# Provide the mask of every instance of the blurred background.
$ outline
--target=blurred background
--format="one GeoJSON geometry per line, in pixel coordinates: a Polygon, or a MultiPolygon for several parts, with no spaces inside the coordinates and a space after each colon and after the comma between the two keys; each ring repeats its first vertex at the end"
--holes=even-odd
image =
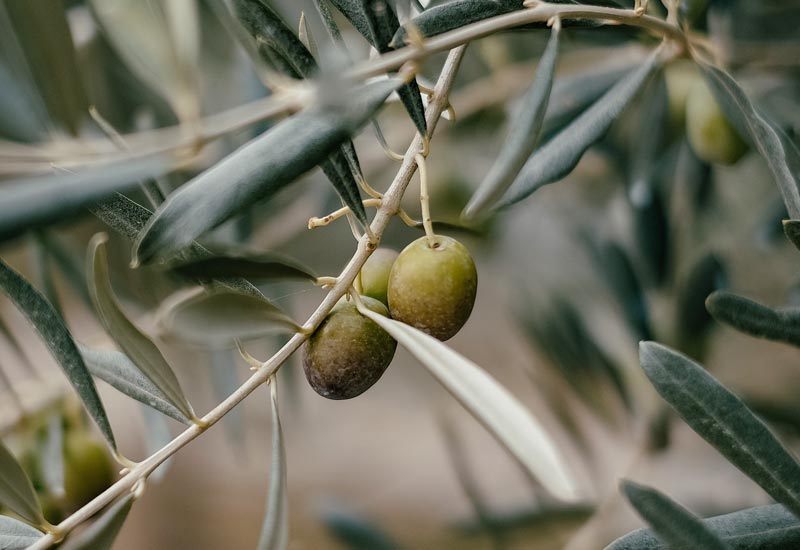
{"type": "MultiPolygon", "coordinates": [[[[470,44],[450,99],[457,118],[439,123],[428,159],[432,214],[439,232],[459,238],[475,256],[479,274],[478,298],[470,321],[448,344],[486,369],[541,418],[566,455],[586,498],[568,507],[551,498],[402,348],[378,384],[359,398],[342,402],[323,400],[308,387],[295,356],[280,370],[281,412],[287,447],[291,549],[594,549],[643,524],[616,492],[620,476],[661,488],[704,517],[768,502],[768,497],[667,410],[639,369],[637,342],[651,339],[670,345],[703,363],[795,448],[800,427],[798,354],[793,348],[757,340],[716,324],[705,311],[705,296],[723,286],[773,306],[798,304],[797,252],[783,234],[780,221],[787,217],[769,169],[753,150],[731,166],[710,165],[695,155],[668,101],[670,78],[655,77],[570,176],[487,220],[466,227],[458,215],[495,160],[520,97],[531,83],[549,32],[533,29],[494,35],[470,44]]],[[[170,64],[157,19],[171,0],[148,0],[145,12],[124,1],[0,0],[0,179],[10,179],[84,164],[103,133],[78,105],[93,106],[118,133],[157,137],[153,129],[174,127],[188,111],[207,117],[266,96],[263,67],[250,54],[224,1],[198,0],[179,33],[199,33],[194,99],[182,99],[182,86],[163,77],[170,64]],[[102,15],[113,6],[126,16],[102,15]]],[[[222,421],[175,456],[134,507],[114,548],[255,548],[264,511],[270,459],[270,414],[267,388],[261,388],[222,421]]],[[[160,302],[178,287],[176,281],[159,268],[129,269],[131,242],[89,213],[1,245],[0,254],[58,305],[77,340],[94,348],[112,348],[86,299],[85,248],[94,232],[109,231],[112,285],[128,313],[147,331],[155,334],[154,316],[160,302]]],[[[800,1],[711,1],[692,24],[763,112],[795,139],[800,125],[800,1]]],[[[334,211],[340,202],[316,169],[281,194],[216,230],[208,240],[291,254],[323,275],[337,275],[353,253],[355,242],[345,219],[308,231],[308,219],[334,211]]],[[[545,139],[559,131],[656,45],[655,39],[621,26],[567,29],[563,34],[556,83],[546,120],[545,139]]],[[[65,379],[22,315],[4,298],[0,302],[0,366],[27,410],[76,410],[65,379]]],[[[166,338],[158,341],[199,413],[214,407],[249,375],[236,349],[203,349],[166,338]]],[[[100,382],[98,386],[124,454],[139,460],[182,428],[100,382]]],[[[158,180],[159,188],[172,190],[269,126],[258,122],[211,142],[192,165],[158,180]]],[[[298,321],[307,318],[325,294],[308,283],[272,283],[259,288],[298,321]]],[[[365,176],[374,188],[385,190],[397,170],[368,126],[355,141],[365,176]]],[[[302,12],[321,53],[331,46],[311,1],[272,1],[290,28],[297,28],[302,12]]],[[[388,146],[403,153],[415,130],[399,102],[393,102],[378,117],[388,146]]],[[[30,425],[20,418],[18,403],[7,392],[0,400],[0,430],[18,451],[31,444],[30,425]]],[[[399,251],[423,232],[394,220],[381,244],[399,251]]],[[[340,18],[351,57],[362,60],[370,54],[367,44],[340,18]]],[[[272,336],[247,342],[247,351],[263,361],[283,342],[272,336]]],[[[434,83],[445,56],[437,53],[422,64],[420,82],[434,83]]],[[[417,178],[404,198],[404,209],[420,219],[417,178]]],[[[142,205],[148,200],[140,190],[127,195],[142,205]]],[[[653,15],[665,15],[660,2],[650,2],[653,15]]]]}

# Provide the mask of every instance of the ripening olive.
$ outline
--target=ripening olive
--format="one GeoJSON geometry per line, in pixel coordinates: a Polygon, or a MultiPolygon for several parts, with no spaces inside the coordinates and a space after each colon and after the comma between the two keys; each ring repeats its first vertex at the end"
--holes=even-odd
{"type": "Polygon", "coordinates": [[[686,117],[686,108],[687,98],[690,90],[696,81],[702,78],[696,65],[693,61],[686,59],[681,59],[667,66],[664,73],[668,96],[668,101],[671,126],[682,133],[685,125],[686,117]]]}
{"type": "MultiPolygon", "coordinates": [[[[377,382],[393,358],[397,343],[392,337],[374,322],[360,314],[353,302],[342,299],[334,307],[303,347],[303,367],[308,382],[316,392],[326,398],[340,400],[358,396],[377,382]]],[[[388,310],[380,301],[363,295],[362,300],[367,308],[383,316],[388,316],[388,310]]]]}
{"type": "Polygon", "coordinates": [[[387,290],[390,270],[398,254],[395,250],[384,248],[377,248],[370,256],[365,263],[361,270],[361,294],[372,298],[381,301],[384,305],[388,305],[387,296],[387,290]]]}
{"type": "Polygon", "coordinates": [[[393,266],[390,274],[388,292],[389,309],[393,318],[415,327],[443,341],[455,335],[467,321],[473,308],[477,290],[477,271],[469,251],[459,242],[449,237],[436,235],[432,247],[425,236],[411,243],[400,253],[393,266]]]}
{"type": "Polygon", "coordinates": [[[69,509],[76,509],[84,505],[110,486],[113,480],[114,472],[110,456],[104,445],[86,431],[68,431],[65,436],[64,445],[64,479],[65,501],[69,509]]]}
{"type": "Polygon", "coordinates": [[[726,118],[707,83],[702,78],[698,78],[692,86],[687,97],[686,110],[686,129],[689,142],[696,155],[707,162],[723,164],[734,164],[746,153],[748,146],[726,118]]]}

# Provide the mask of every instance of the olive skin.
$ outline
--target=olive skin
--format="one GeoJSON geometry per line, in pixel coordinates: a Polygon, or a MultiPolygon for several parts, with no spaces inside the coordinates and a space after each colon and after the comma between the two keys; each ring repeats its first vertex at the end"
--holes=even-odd
{"type": "Polygon", "coordinates": [[[398,255],[397,251],[386,248],[378,248],[369,257],[362,268],[361,273],[361,295],[369,297],[381,301],[384,305],[388,305],[387,293],[389,276],[392,266],[398,255]]]}
{"type": "Polygon", "coordinates": [[[702,78],[696,65],[693,61],[686,59],[680,59],[667,66],[664,73],[668,96],[668,101],[671,127],[678,131],[683,132],[686,121],[686,108],[688,95],[693,86],[698,80],[702,78]]]}
{"type": "Polygon", "coordinates": [[[467,321],[473,308],[477,290],[477,270],[469,251],[458,241],[449,237],[437,235],[431,247],[427,237],[420,238],[408,245],[399,255],[392,268],[389,280],[388,297],[390,313],[393,319],[403,322],[443,341],[455,335],[467,321]]]}
{"type": "Polygon", "coordinates": [[[64,478],[65,500],[68,509],[73,510],[79,508],[87,503],[111,485],[114,477],[114,469],[108,452],[104,444],[95,439],[91,434],[81,431],[67,431],[64,442],[64,455],[65,461],[64,478]]]}
{"type": "Polygon", "coordinates": [[[696,155],[707,162],[728,165],[736,163],[748,150],[748,146],[726,118],[710,89],[704,79],[698,78],[689,91],[686,106],[686,129],[688,141],[696,155]]]}
{"type": "MultiPolygon", "coordinates": [[[[375,323],[359,313],[354,303],[341,299],[303,346],[303,366],[307,381],[318,394],[329,399],[338,400],[350,399],[361,394],[377,382],[390,363],[395,353],[397,342],[386,332],[375,323]]],[[[380,301],[363,295],[362,300],[367,309],[388,317],[388,310],[380,301]]]]}

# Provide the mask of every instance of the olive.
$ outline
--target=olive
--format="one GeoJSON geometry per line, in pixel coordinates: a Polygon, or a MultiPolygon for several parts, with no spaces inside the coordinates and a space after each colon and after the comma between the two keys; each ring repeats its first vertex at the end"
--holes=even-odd
{"type": "Polygon", "coordinates": [[[682,133],[686,120],[686,107],[687,99],[690,90],[697,80],[702,78],[696,65],[693,61],[686,59],[681,59],[667,66],[665,70],[665,79],[668,95],[668,100],[671,126],[682,133]]]}
{"type": "MultiPolygon", "coordinates": [[[[306,378],[313,389],[323,397],[337,400],[348,399],[358,396],[377,382],[390,363],[394,355],[397,343],[391,336],[371,320],[359,313],[354,302],[342,299],[334,307],[303,347],[303,365],[306,378]]],[[[362,300],[367,309],[388,317],[388,309],[379,301],[363,295],[362,300]]]]}
{"type": "Polygon", "coordinates": [[[361,295],[369,297],[381,301],[384,305],[388,305],[387,294],[389,275],[392,266],[398,254],[395,250],[384,248],[378,248],[369,257],[362,268],[361,273],[361,295]]]}
{"type": "Polygon", "coordinates": [[[698,78],[692,86],[687,97],[686,110],[686,129],[689,142],[696,155],[707,162],[731,165],[735,163],[747,152],[748,146],[726,118],[707,83],[702,78],[698,78]]]}
{"type": "Polygon", "coordinates": [[[108,452],[104,444],[99,441],[86,431],[80,430],[66,432],[64,443],[64,479],[65,501],[69,509],[74,510],[84,505],[110,486],[114,477],[114,469],[108,452]]]}
{"type": "Polygon", "coordinates": [[[467,248],[453,238],[437,235],[431,244],[427,236],[412,242],[399,255],[392,268],[389,279],[388,295],[389,307],[392,318],[410,325],[444,341],[455,335],[467,321],[473,308],[477,290],[477,271],[473,260],[467,248]]]}

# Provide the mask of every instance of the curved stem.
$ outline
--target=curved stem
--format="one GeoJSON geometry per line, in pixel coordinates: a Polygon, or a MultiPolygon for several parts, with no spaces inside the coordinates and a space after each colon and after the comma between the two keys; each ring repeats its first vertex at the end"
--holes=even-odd
{"type": "MultiPolygon", "coordinates": [[[[123,477],[91,501],[56,526],[58,535],[62,537],[119,497],[137,488],[140,480],[144,479],[162,463],[217,422],[228,412],[270,378],[287,359],[305,342],[310,332],[305,330],[296,334],[274,355],[260,366],[243,385],[203,417],[201,425],[194,424],[181,433],[156,453],[136,465],[123,477]]],[[[417,134],[405,154],[403,163],[386,193],[371,226],[372,233],[378,240],[399,208],[401,199],[417,167],[415,156],[422,147],[424,138],[417,134]]],[[[356,252],[338,277],[336,283],[304,325],[311,331],[319,325],[335,304],[351,287],[356,276],[376,245],[367,234],[360,238],[356,252]]],[[[436,86],[436,96],[429,104],[426,115],[431,134],[448,102],[448,96],[466,47],[460,46],[452,51],[446,61],[436,86]]],[[[27,550],[43,550],[52,546],[58,541],[56,535],[46,534],[27,550]]]]}

